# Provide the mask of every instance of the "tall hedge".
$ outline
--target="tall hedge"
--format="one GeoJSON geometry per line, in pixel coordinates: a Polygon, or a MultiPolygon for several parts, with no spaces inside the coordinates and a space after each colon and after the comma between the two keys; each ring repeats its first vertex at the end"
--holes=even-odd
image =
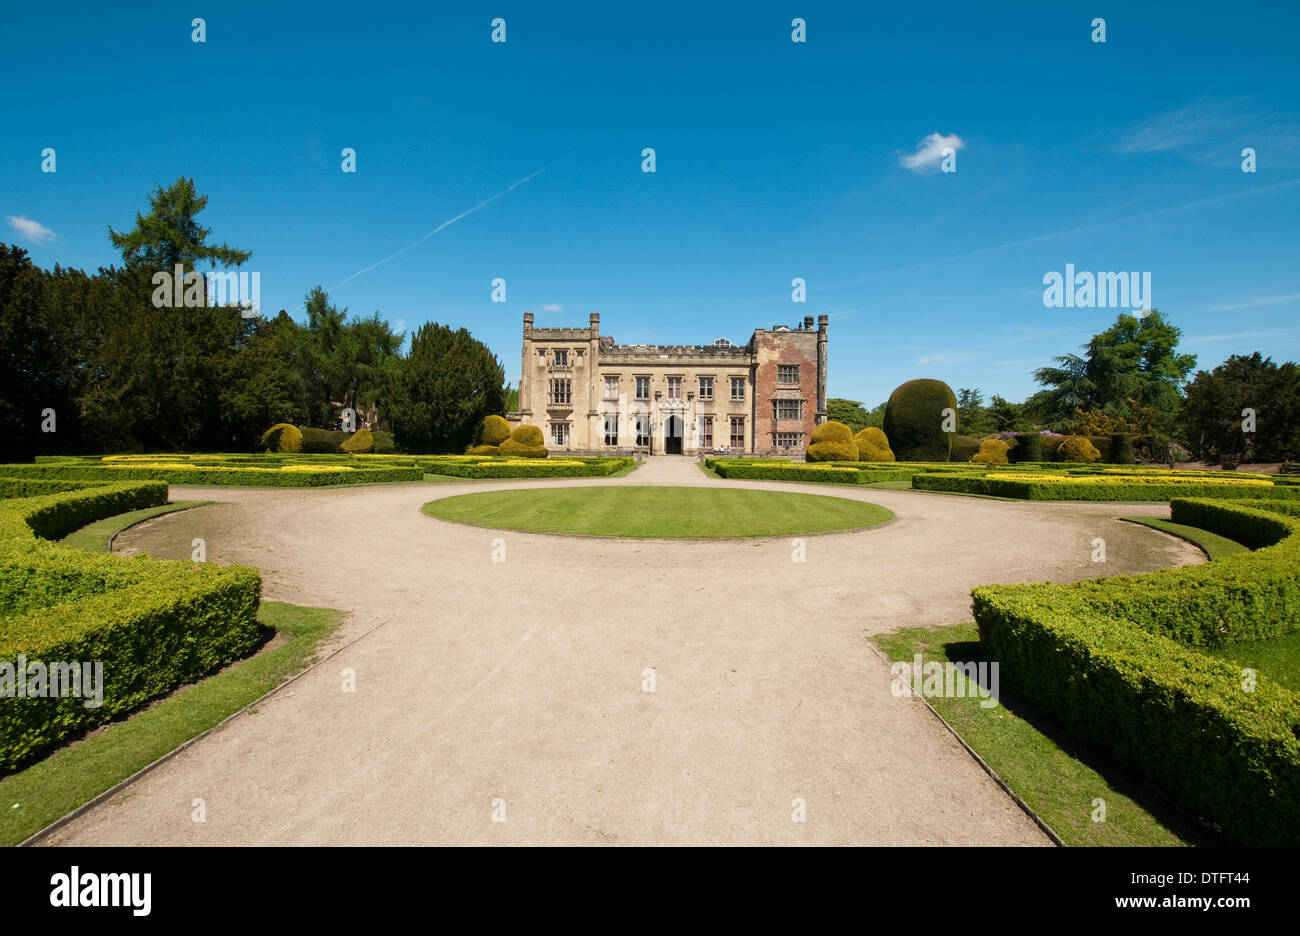
{"type": "Polygon", "coordinates": [[[886,405],[883,429],[898,461],[948,462],[955,432],[944,432],[945,409],[956,410],[957,401],[952,389],[942,381],[930,379],[918,379],[904,383],[893,391],[886,405]]]}
{"type": "Polygon", "coordinates": [[[1020,433],[1015,436],[1017,444],[1011,457],[1016,463],[1029,462],[1039,462],[1043,461],[1041,437],[1038,433],[1020,433]]]}
{"type": "Polygon", "coordinates": [[[1136,461],[1132,436],[1122,433],[1116,433],[1111,436],[1111,443],[1108,461],[1113,464],[1135,464],[1136,461]]]}

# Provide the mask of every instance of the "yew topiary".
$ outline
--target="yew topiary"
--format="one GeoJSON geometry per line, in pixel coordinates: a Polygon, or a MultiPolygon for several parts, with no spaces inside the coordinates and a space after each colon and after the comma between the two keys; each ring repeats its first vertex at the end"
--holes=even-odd
{"type": "Polygon", "coordinates": [[[997,464],[1008,464],[1007,452],[1009,447],[1006,442],[996,439],[987,439],[982,441],[978,452],[970,458],[972,462],[990,465],[997,464]]]}
{"type": "Polygon", "coordinates": [[[808,462],[841,461],[857,461],[859,456],[857,447],[854,443],[852,430],[845,424],[835,421],[828,421],[816,427],[813,431],[805,457],[808,462]]]}
{"type": "Polygon", "coordinates": [[[891,395],[886,405],[884,420],[884,430],[898,461],[945,462],[949,460],[955,429],[956,398],[951,388],[942,381],[930,379],[917,379],[902,384],[891,395]],[[950,425],[953,431],[944,431],[950,425]]]}
{"type": "Polygon", "coordinates": [[[303,434],[297,427],[286,423],[280,423],[274,425],[264,433],[261,439],[262,445],[270,452],[299,453],[303,448],[303,434]]]}
{"type": "Polygon", "coordinates": [[[472,445],[466,448],[466,454],[477,456],[493,456],[501,454],[499,445],[485,445],[472,445]]]}
{"type": "Polygon", "coordinates": [[[1061,461],[1077,463],[1092,463],[1098,461],[1101,457],[1100,453],[1096,448],[1086,437],[1074,436],[1066,439],[1062,442],[1058,450],[1058,456],[1061,461]]]}
{"type": "MultiPolygon", "coordinates": [[[[499,446],[512,436],[511,427],[506,419],[498,415],[487,415],[480,423],[477,442],[481,445],[490,446],[499,446]]],[[[539,444],[541,444],[539,431],[539,444]]]]}
{"type": "Polygon", "coordinates": [[[369,453],[374,451],[375,441],[369,429],[362,428],[340,445],[342,451],[353,454],[369,453]]]}
{"type": "Polygon", "coordinates": [[[888,439],[883,430],[877,427],[868,427],[863,429],[853,437],[853,441],[858,450],[859,460],[874,462],[895,462],[895,456],[890,448],[888,439]]]}
{"type": "Polygon", "coordinates": [[[510,437],[500,444],[499,449],[500,454],[516,457],[541,458],[547,457],[548,451],[545,446],[541,429],[535,426],[527,425],[521,425],[511,432],[510,437]]]}

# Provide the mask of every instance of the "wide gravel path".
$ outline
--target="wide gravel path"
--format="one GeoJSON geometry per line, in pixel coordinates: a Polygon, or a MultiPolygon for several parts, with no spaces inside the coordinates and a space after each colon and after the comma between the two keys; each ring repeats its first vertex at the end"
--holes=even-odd
{"type": "Polygon", "coordinates": [[[1115,517],[1168,514],[1166,505],[1026,504],[918,492],[710,480],[693,461],[663,457],[618,480],[435,483],[318,490],[172,488],[172,499],[215,499],[222,503],[152,520],[119,536],[119,550],[188,559],[193,537],[205,538],[208,561],[244,563],[262,570],[265,598],[349,611],[336,646],[356,641],[259,705],[47,838],[53,844],[482,844],[522,843],[701,844],[1047,844],[1047,839],[919,702],[892,696],[888,667],[868,646],[866,636],[896,628],[970,620],[968,589],[980,583],[1071,580],[1203,561],[1194,546],[1115,517]],[[789,537],[751,541],[628,541],[492,531],[434,520],[419,510],[428,499],[476,491],[559,484],[733,485],[864,499],[894,510],[896,520],[870,530],[805,537],[802,563],[789,537]],[[1096,537],[1106,539],[1107,564],[1090,561],[1096,537]],[[206,803],[206,823],[191,820],[196,797],[206,803]],[[795,799],[805,803],[806,822],[792,821],[795,799]],[[355,673],[355,691],[343,692],[344,670],[355,673]],[[655,691],[642,691],[651,669],[655,691]]]}

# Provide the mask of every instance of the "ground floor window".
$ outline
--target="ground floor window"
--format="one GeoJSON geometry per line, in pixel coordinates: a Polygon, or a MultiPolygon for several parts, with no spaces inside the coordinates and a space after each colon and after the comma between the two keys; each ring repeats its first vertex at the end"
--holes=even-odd
{"type": "Polygon", "coordinates": [[[803,445],[803,433],[774,433],[774,446],[778,448],[801,448],[803,445]]]}
{"type": "Polygon", "coordinates": [[[700,441],[700,446],[705,449],[712,448],[713,444],[713,416],[706,416],[701,418],[700,441]]]}
{"type": "Polygon", "coordinates": [[[638,415],[634,417],[635,435],[635,445],[639,447],[645,447],[650,445],[650,423],[648,415],[638,415]]]}
{"type": "Polygon", "coordinates": [[[604,418],[604,445],[609,446],[618,446],[618,415],[606,415],[604,418]]]}
{"type": "Polygon", "coordinates": [[[738,449],[743,450],[745,445],[744,418],[730,418],[730,445],[732,449],[738,449]]]}
{"type": "Polygon", "coordinates": [[[551,441],[553,445],[560,446],[567,446],[569,439],[569,425],[566,423],[553,423],[551,426],[551,441]]]}

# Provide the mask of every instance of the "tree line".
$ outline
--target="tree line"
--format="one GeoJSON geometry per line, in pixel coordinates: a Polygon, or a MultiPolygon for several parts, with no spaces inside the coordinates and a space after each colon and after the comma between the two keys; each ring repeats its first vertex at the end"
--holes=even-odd
{"type": "Polygon", "coordinates": [[[377,314],[357,316],[335,306],[319,285],[305,295],[305,321],[299,322],[283,310],[271,317],[253,316],[240,305],[208,305],[206,281],[198,286],[203,300],[191,305],[159,307],[154,300],[157,274],[244,265],[253,252],[208,242],[210,231],[196,220],[208,202],[188,178],[152,193],[148,213],[136,215],[134,228],[122,233],[109,228],[109,240],[122,252],[122,263],[91,274],[58,266],[41,270],[17,245],[0,245],[0,423],[8,458],[29,458],[36,454],[169,451],[243,451],[256,449],[262,433],[274,423],[337,429],[343,408],[355,411],[358,427],[391,428],[398,445],[412,452],[456,451],[468,444],[482,416],[504,412],[509,391],[500,362],[465,330],[432,323],[419,327],[404,354],[405,337],[377,314]]]}
{"type": "MultiPolygon", "coordinates": [[[[987,402],[979,388],[960,388],[957,393],[958,432],[980,438],[1011,432],[1047,431],[1092,436],[1131,434],[1149,457],[1212,460],[1229,457],[1247,461],[1271,462],[1300,459],[1300,367],[1291,361],[1279,365],[1257,351],[1233,355],[1211,370],[1196,370],[1196,356],[1178,352],[1182,331],[1155,309],[1140,317],[1122,313],[1110,327],[1095,336],[1077,353],[1062,354],[1033,374],[1042,389],[1017,404],[995,394],[987,402]]],[[[834,399],[828,401],[829,418],[847,423],[854,431],[883,424],[884,403],[869,411],[858,401],[834,399]]]]}

